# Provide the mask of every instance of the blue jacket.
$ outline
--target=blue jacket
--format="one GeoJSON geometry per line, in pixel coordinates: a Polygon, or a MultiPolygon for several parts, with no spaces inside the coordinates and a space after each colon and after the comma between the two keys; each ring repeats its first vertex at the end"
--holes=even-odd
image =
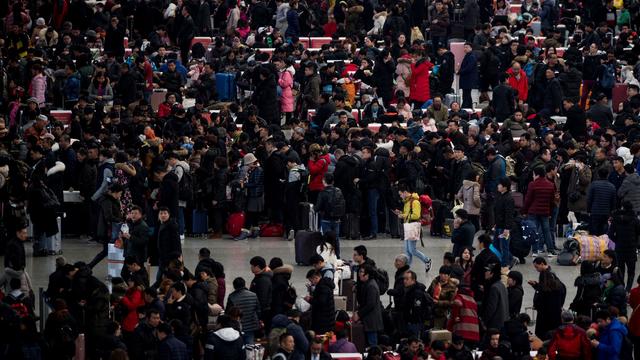
{"type": "Polygon", "coordinates": [[[76,72],[73,74],[65,81],[63,91],[64,96],[66,101],[73,101],[78,100],[80,93],[80,84],[81,86],[80,74],[76,72]]]}
{"type": "Polygon", "coordinates": [[[189,358],[187,348],[185,344],[172,335],[168,335],[164,340],[159,343],[158,348],[158,360],[188,360],[189,358]]]}
{"type": "Polygon", "coordinates": [[[287,13],[286,17],[287,19],[287,28],[285,32],[285,37],[288,38],[294,37],[298,37],[300,33],[299,18],[298,13],[296,9],[290,9],[287,13]]]}
{"type": "Polygon", "coordinates": [[[590,186],[588,190],[587,203],[587,211],[593,215],[609,215],[616,207],[616,189],[614,185],[607,180],[595,180],[590,186]]]}
{"type": "Polygon", "coordinates": [[[607,326],[600,334],[599,344],[597,348],[598,352],[598,359],[619,360],[620,353],[624,337],[627,335],[628,331],[626,327],[615,318],[613,318],[610,325],[607,326]]]}
{"type": "Polygon", "coordinates": [[[462,62],[459,73],[460,77],[459,84],[461,89],[473,89],[478,88],[478,64],[476,56],[472,52],[465,55],[462,62]]]}

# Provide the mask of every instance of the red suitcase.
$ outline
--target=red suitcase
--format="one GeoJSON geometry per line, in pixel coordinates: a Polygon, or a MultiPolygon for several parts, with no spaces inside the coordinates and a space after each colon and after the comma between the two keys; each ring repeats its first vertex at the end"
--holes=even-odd
{"type": "Polygon", "coordinates": [[[617,83],[612,90],[612,107],[613,111],[617,113],[622,112],[620,107],[623,102],[627,99],[627,84],[617,83]]]}
{"type": "Polygon", "coordinates": [[[228,234],[234,237],[238,237],[240,234],[245,224],[245,212],[237,212],[230,215],[228,219],[226,227],[228,234]]]}

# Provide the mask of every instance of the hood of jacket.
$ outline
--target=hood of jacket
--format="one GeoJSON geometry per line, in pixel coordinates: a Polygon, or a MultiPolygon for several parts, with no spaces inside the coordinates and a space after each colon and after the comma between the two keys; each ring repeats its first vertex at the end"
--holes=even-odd
{"type": "Polygon", "coordinates": [[[240,333],[236,330],[230,327],[226,328],[224,328],[217,330],[214,334],[222,340],[226,342],[231,342],[236,341],[239,337],[240,339],[240,333]]]}
{"type": "Polygon", "coordinates": [[[286,315],[282,314],[278,314],[273,317],[272,322],[272,328],[286,328],[291,322],[291,321],[286,315]]]}
{"type": "Polygon", "coordinates": [[[466,188],[471,186],[480,185],[477,182],[469,180],[463,180],[463,187],[466,188]]]}
{"type": "Polygon", "coordinates": [[[405,203],[410,202],[416,200],[420,201],[419,200],[419,195],[416,193],[411,193],[408,197],[404,199],[404,201],[405,203]]]}
{"type": "Polygon", "coordinates": [[[278,275],[279,274],[286,274],[291,275],[293,272],[293,266],[288,264],[285,264],[281,266],[272,270],[274,276],[278,275]]]}

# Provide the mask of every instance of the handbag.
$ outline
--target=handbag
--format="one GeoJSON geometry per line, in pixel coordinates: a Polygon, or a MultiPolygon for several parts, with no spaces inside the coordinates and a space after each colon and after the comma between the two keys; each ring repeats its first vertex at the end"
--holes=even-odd
{"type": "Polygon", "coordinates": [[[454,206],[451,211],[451,213],[455,215],[455,214],[457,211],[458,210],[463,209],[464,205],[464,203],[463,202],[459,200],[455,200],[454,202],[454,206]]]}
{"type": "Polygon", "coordinates": [[[418,220],[418,222],[403,223],[403,227],[405,240],[410,241],[416,241],[421,238],[420,237],[421,229],[421,224],[418,220]]]}

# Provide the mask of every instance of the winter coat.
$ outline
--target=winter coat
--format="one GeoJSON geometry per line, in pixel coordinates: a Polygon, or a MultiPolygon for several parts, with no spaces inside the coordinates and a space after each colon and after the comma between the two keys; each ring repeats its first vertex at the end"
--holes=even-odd
{"type": "Polygon", "coordinates": [[[376,281],[370,278],[367,282],[358,286],[357,299],[358,306],[357,313],[363,324],[365,331],[382,331],[384,327],[382,315],[382,305],[380,301],[380,293],[378,285],[376,281]]]}
{"type": "Polygon", "coordinates": [[[555,206],[554,199],[556,190],[555,185],[544,177],[540,177],[529,184],[522,209],[522,213],[525,214],[545,216],[550,216],[552,208],[555,206]]]}
{"type": "Polygon", "coordinates": [[[557,328],[561,323],[560,318],[563,302],[563,297],[561,289],[550,291],[541,291],[537,290],[534,296],[533,303],[534,308],[537,310],[537,317],[536,321],[535,334],[539,337],[544,340],[548,339],[548,332],[557,328]]]}
{"type": "Polygon", "coordinates": [[[285,38],[299,37],[300,33],[299,17],[297,9],[290,9],[287,13],[286,20],[287,18],[287,28],[285,34],[285,38]]]}
{"type": "Polygon", "coordinates": [[[281,90],[280,99],[280,111],[284,113],[294,112],[294,97],[292,92],[293,82],[293,69],[286,69],[279,73],[278,84],[281,90]]]}
{"type": "Polygon", "coordinates": [[[30,95],[36,98],[38,102],[39,107],[44,106],[46,99],[46,94],[47,80],[46,76],[42,74],[38,74],[32,78],[30,88],[30,95]]]}
{"type": "Polygon", "coordinates": [[[278,104],[278,100],[276,86],[276,80],[273,74],[270,72],[267,78],[258,82],[252,97],[252,101],[258,109],[258,115],[267,121],[268,124],[280,124],[280,116],[278,104]]]}
{"type": "Polygon", "coordinates": [[[285,332],[292,335],[294,339],[295,348],[289,359],[290,360],[301,360],[305,358],[305,354],[309,351],[309,342],[303,331],[302,327],[297,323],[291,320],[285,315],[280,314],[273,317],[272,322],[272,329],[280,328],[285,329],[285,332]]]}
{"type": "Polygon", "coordinates": [[[126,310],[126,314],[122,322],[122,330],[126,332],[133,332],[138,324],[139,319],[138,316],[138,308],[143,307],[145,304],[144,297],[142,292],[139,288],[135,287],[135,288],[128,289],[124,297],[121,299],[120,304],[126,310]]]}
{"type": "Polygon", "coordinates": [[[259,324],[260,304],[256,294],[245,288],[236,290],[229,295],[226,308],[235,307],[239,308],[242,313],[241,322],[243,331],[252,332],[259,329],[259,324]]]}
{"type": "Polygon", "coordinates": [[[395,69],[395,65],[392,59],[385,63],[384,61],[378,60],[375,65],[373,69],[373,74],[375,81],[376,91],[378,96],[382,98],[386,104],[390,102],[393,97],[393,76],[395,69]]]}
{"type": "Polygon", "coordinates": [[[240,332],[230,327],[226,328],[222,328],[214,332],[209,332],[206,343],[204,347],[205,351],[204,358],[206,360],[229,359],[230,360],[246,360],[246,353],[244,349],[244,344],[240,332]]]}
{"type": "Polygon", "coordinates": [[[404,283],[403,279],[405,272],[409,270],[409,266],[406,265],[396,270],[395,274],[394,279],[393,287],[387,291],[387,294],[393,297],[393,303],[397,305],[395,305],[396,309],[402,304],[402,299],[404,292],[404,283]]]}
{"type": "Polygon", "coordinates": [[[480,24],[480,9],[477,0],[469,0],[465,1],[463,10],[464,14],[464,30],[475,30],[476,25],[480,24]]]}
{"type": "Polygon", "coordinates": [[[570,306],[570,308],[578,314],[583,315],[590,316],[593,308],[593,304],[600,302],[601,298],[601,275],[596,272],[580,276],[574,281],[574,286],[578,288],[574,299],[570,306]]]}
{"type": "Polygon", "coordinates": [[[321,80],[319,75],[315,74],[310,77],[307,77],[302,93],[303,97],[306,102],[308,108],[315,109],[319,103],[320,97],[320,88],[321,80]]]}
{"type": "Polygon", "coordinates": [[[598,359],[619,360],[622,346],[622,343],[628,332],[627,328],[616,318],[612,318],[610,324],[600,331],[599,344],[596,349],[598,353],[598,359]]]}
{"type": "Polygon", "coordinates": [[[637,258],[636,250],[638,246],[640,238],[640,222],[637,218],[634,212],[620,210],[613,213],[613,219],[609,227],[609,238],[616,243],[616,252],[618,260],[619,261],[626,259],[633,260],[637,258]]]}
{"type": "Polygon", "coordinates": [[[519,81],[516,77],[516,74],[514,74],[513,70],[514,69],[510,68],[506,71],[509,76],[508,83],[512,88],[518,92],[518,99],[524,102],[526,102],[528,98],[528,79],[524,70],[520,69],[520,77],[519,81]]]}
{"type": "Polygon", "coordinates": [[[333,330],[335,325],[335,307],[333,291],[335,287],[334,281],[331,279],[323,276],[312,293],[311,308],[311,329],[315,331],[318,334],[322,334],[333,330]]]}
{"type": "Polygon", "coordinates": [[[483,320],[484,324],[487,329],[492,328],[501,329],[509,317],[509,310],[508,293],[504,284],[498,279],[498,280],[489,285],[484,286],[488,287],[483,304],[482,303],[483,310],[481,314],[481,319],[483,320]]]}
{"type": "Polygon", "coordinates": [[[496,196],[494,206],[494,213],[495,227],[498,229],[512,229],[514,225],[515,205],[513,198],[509,190],[508,192],[502,193],[497,193],[496,196]]]}
{"type": "Polygon", "coordinates": [[[456,294],[458,281],[455,279],[451,279],[444,284],[440,283],[439,277],[433,278],[433,280],[428,291],[429,295],[438,301],[434,303],[434,323],[441,326],[446,325],[447,317],[452,308],[455,295],[456,294]],[[438,287],[439,289],[439,294],[436,298],[435,294],[438,287]]]}
{"type": "Polygon", "coordinates": [[[80,78],[80,74],[76,72],[69,76],[64,83],[63,92],[64,97],[65,101],[77,101],[79,97],[80,93],[80,86],[81,82],[80,78]]]}
{"type": "Polygon", "coordinates": [[[97,221],[96,234],[101,242],[110,242],[112,239],[112,225],[122,222],[123,217],[122,215],[120,202],[107,193],[98,200],[99,208],[99,215],[97,221]]]}
{"type": "Polygon", "coordinates": [[[24,244],[22,241],[14,237],[6,245],[4,260],[4,264],[5,268],[9,268],[18,271],[24,271],[26,264],[26,256],[24,244]]]}
{"type": "Polygon", "coordinates": [[[158,348],[158,360],[188,360],[189,358],[187,347],[182,341],[178,340],[173,334],[167,336],[164,340],[160,341],[158,348]]]}
{"type": "Polygon", "coordinates": [[[584,166],[580,171],[575,166],[571,171],[568,189],[567,188],[568,200],[568,207],[569,211],[573,211],[579,213],[583,213],[587,212],[587,190],[591,181],[592,171],[588,166],[584,166]],[[575,200],[571,199],[575,196],[575,200]]]}
{"type": "Polygon", "coordinates": [[[563,94],[561,85],[558,79],[555,78],[547,82],[545,89],[544,87],[543,109],[546,109],[552,113],[550,114],[556,114],[556,109],[562,110],[562,104],[563,94]]]}
{"type": "Polygon", "coordinates": [[[510,318],[515,318],[519,315],[522,307],[522,303],[524,294],[524,291],[521,284],[517,285],[508,287],[508,296],[509,310],[510,318]]]}
{"type": "Polygon", "coordinates": [[[441,12],[433,11],[431,18],[431,36],[446,36],[448,31],[449,25],[449,13],[445,7],[441,12]],[[432,22],[437,19],[437,22],[432,22]]]}
{"type": "Polygon", "coordinates": [[[360,201],[361,195],[353,181],[353,180],[359,176],[359,160],[355,156],[347,155],[343,155],[337,162],[334,172],[334,185],[342,190],[342,192],[345,199],[346,209],[346,213],[359,213],[360,209],[360,201]]]}
{"type": "Polygon", "coordinates": [[[290,265],[284,265],[273,270],[272,285],[272,300],[271,307],[273,315],[280,314],[286,314],[287,310],[291,309],[293,304],[285,304],[285,300],[288,299],[288,293],[290,285],[291,275],[293,271],[293,267],[290,265]]]}
{"type": "Polygon", "coordinates": [[[399,58],[397,64],[395,71],[396,77],[396,92],[400,90],[403,91],[405,98],[410,98],[411,82],[411,71],[412,69],[410,60],[403,58],[399,58]]]}
{"type": "Polygon", "coordinates": [[[478,87],[478,62],[476,57],[472,52],[465,54],[465,55],[461,64],[459,72],[460,78],[460,88],[465,90],[474,89],[478,87]]]}
{"type": "Polygon", "coordinates": [[[565,112],[565,115],[567,118],[564,128],[568,132],[575,138],[580,139],[580,138],[584,139],[587,134],[586,119],[584,111],[577,105],[575,105],[565,112]]]}
{"type": "Polygon", "coordinates": [[[93,82],[89,85],[88,91],[89,99],[93,101],[98,101],[96,96],[103,96],[101,101],[106,102],[113,100],[113,90],[110,84],[107,83],[103,84],[102,93],[100,93],[98,87],[95,86],[93,82]]]}
{"type": "Polygon", "coordinates": [[[480,335],[478,313],[478,306],[474,298],[469,295],[461,293],[457,293],[454,298],[452,310],[449,323],[449,329],[452,333],[461,337],[467,341],[477,343],[480,339],[480,335]]]}
{"type": "Polygon", "coordinates": [[[589,187],[587,195],[587,212],[593,215],[601,215],[608,216],[616,207],[616,189],[614,185],[607,180],[594,180],[589,187]]]}
{"type": "Polygon", "coordinates": [[[463,209],[467,211],[468,214],[473,215],[479,215],[481,206],[480,191],[480,184],[474,181],[468,180],[463,180],[463,183],[456,196],[456,199],[463,202],[463,209]]]}
{"type": "Polygon", "coordinates": [[[430,91],[429,75],[432,68],[433,68],[433,64],[426,59],[422,59],[415,63],[411,64],[410,99],[414,101],[425,102],[431,98],[430,91]]]}
{"type": "Polygon", "coordinates": [[[618,190],[618,197],[627,201],[632,202],[633,208],[636,213],[640,213],[640,176],[635,171],[634,173],[626,176],[622,184],[618,190]]]}
{"type": "MultiPolygon", "coordinates": [[[[403,292],[404,294],[402,298],[401,303],[397,304],[395,309],[401,317],[403,324],[419,324],[423,323],[431,312],[430,310],[433,306],[433,299],[427,294],[425,285],[421,283],[417,282],[414,285],[408,288],[403,288],[403,292]]],[[[446,298],[451,297],[448,294],[446,298]]]]}
{"type": "Polygon", "coordinates": [[[249,290],[253,292],[257,295],[261,308],[261,312],[265,313],[269,312],[271,308],[271,304],[273,297],[272,292],[273,286],[272,282],[273,272],[269,271],[265,271],[255,275],[251,283],[249,290]]]}
{"type": "Polygon", "coordinates": [[[358,353],[358,351],[354,344],[350,342],[347,338],[341,338],[343,339],[338,339],[336,342],[329,345],[329,352],[332,353],[358,353]]]}
{"type": "MultiPolygon", "coordinates": [[[[572,66],[568,71],[561,73],[558,78],[562,86],[563,93],[565,97],[573,99],[577,103],[580,97],[580,88],[582,84],[582,74],[579,70],[572,66]]],[[[565,59],[566,61],[566,54],[565,59]]]]}
{"type": "MultiPolygon", "coordinates": [[[[485,284],[485,273],[484,268],[489,264],[493,264],[500,263],[500,261],[493,251],[488,248],[484,248],[475,258],[471,272],[471,286],[474,293],[474,298],[477,300],[481,300],[483,297],[483,292],[479,287],[485,284]]],[[[487,287],[485,285],[485,290],[487,287]]]]}
{"type": "Polygon", "coordinates": [[[160,185],[158,197],[158,207],[166,207],[169,209],[170,217],[173,219],[178,219],[179,203],[179,185],[178,176],[173,172],[168,172],[163,178],[160,185]]]}
{"type": "Polygon", "coordinates": [[[308,187],[310,191],[320,191],[324,189],[322,181],[326,172],[328,171],[328,167],[331,162],[330,156],[327,154],[319,156],[317,160],[309,159],[308,164],[310,179],[309,185],[308,187]]]}
{"type": "Polygon", "coordinates": [[[182,46],[186,46],[186,44],[191,44],[192,40],[196,34],[196,27],[193,19],[190,15],[183,18],[180,24],[176,38],[178,45],[182,46]]]}
{"type": "Polygon", "coordinates": [[[581,328],[574,324],[567,324],[559,327],[549,344],[549,348],[548,352],[550,360],[563,359],[592,359],[592,347],[585,331],[581,328]]]}
{"type": "Polygon", "coordinates": [[[150,231],[148,226],[145,221],[141,219],[139,222],[128,222],[130,238],[125,240],[125,246],[124,257],[133,256],[142,264],[147,260],[148,254],[148,247],[150,235],[150,231]]]}

